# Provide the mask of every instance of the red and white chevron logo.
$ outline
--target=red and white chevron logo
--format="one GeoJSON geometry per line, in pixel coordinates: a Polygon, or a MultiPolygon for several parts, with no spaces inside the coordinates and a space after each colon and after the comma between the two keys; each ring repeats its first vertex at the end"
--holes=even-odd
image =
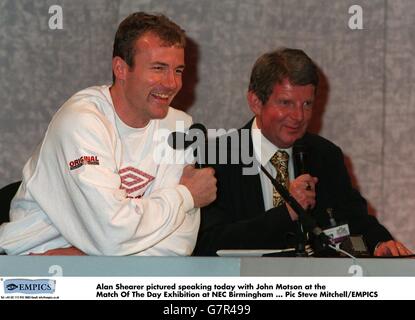
{"type": "Polygon", "coordinates": [[[128,197],[133,198],[138,198],[142,196],[145,190],[145,188],[154,178],[154,177],[140,170],[130,166],[128,167],[122,168],[119,172],[121,179],[121,187],[119,188],[126,190],[128,197]]]}

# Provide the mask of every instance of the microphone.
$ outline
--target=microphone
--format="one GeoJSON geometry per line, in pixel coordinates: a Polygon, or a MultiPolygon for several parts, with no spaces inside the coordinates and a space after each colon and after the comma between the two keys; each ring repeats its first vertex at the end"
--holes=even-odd
{"type": "Polygon", "coordinates": [[[293,146],[294,167],[294,171],[295,177],[297,177],[303,174],[309,173],[309,168],[308,159],[309,155],[308,153],[308,149],[302,138],[301,138],[297,140],[296,140],[293,146]]]}
{"type": "Polygon", "coordinates": [[[207,131],[206,127],[200,123],[194,123],[188,129],[187,133],[183,132],[172,132],[167,139],[169,146],[176,150],[184,150],[191,146],[194,151],[194,155],[197,160],[195,165],[200,169],[206,162],[203,160],[208,158],[205,155],[206,151],[207,131]]]}
{"type": "Polygon", "coordinates": [[[303,226],[306,231],[312,233],[319,241],[323,249],[325,249],[333,244],[331,240],[316,223],[312,216],[306,213],[306,212],[296,200],[289,192],[284,186],[277,182],[277,180],[271,176],[271,175],[261,164],[260,168],[264,173],[270,180],[278,192],[281,196],[291,207],[297,214],[301,220],[303,226]]]}
{"type": "MultiPolygon", "coordinates": [[[[309,155],[307,146],[302,138],[299,138],[294,144],[293,148],[294,166],[295,177],[305,174],[309,173],[309,162],[308,164],[309,155]]],[[[328,207],[327,212],[329,217],[330,225],[331,227],[335,227],[337,224],[332,213],[333,213],[333,209],[328,207]]],[[[308,189],[312,187],[307,187],[308,189]]]]}
{"type": "MultiPolygon", "coordinates": [[[[309,173],[308,158],[308,151],[307,147],[302,138],[296,140],[293,146],[293,155],[294,173],[295,177],[297,177],[304,174],[309,173]]],[[[298,246],[297,250],[299,255],[305,255],[306,247],[307,237],[304,233],[304,229],[302,225],[302,220],[299,216],[297,223],[297,232],[298,240],[297,244],[298,246]]],[[[307,186],[306,190],[310,190],[312,186],[307,186]]],[[[307,209],[307,214],[310,215],[310,209],[307,209]]]]}

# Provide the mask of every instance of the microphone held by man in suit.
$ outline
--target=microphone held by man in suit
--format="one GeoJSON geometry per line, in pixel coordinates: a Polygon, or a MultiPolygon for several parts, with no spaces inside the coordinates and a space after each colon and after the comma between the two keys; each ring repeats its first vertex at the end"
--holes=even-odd
{"type": "Polygon", "coordinates": [[[329,245],[333,245],[333,243],[330,239],[317,224],[316,222],[310,214],[306,212],[297,201],[289,192],[285,187],[278,183],[276,179],[273,178],[265,168],[261,164],[261,169],[270,180],[273,185],[279,193],[284,199],[287,204],[295,211],[299,218],[299,221],[301,221],[301,225],[305,230],[305,231],[313,234],[319,242],[320,249],[323,250],[327,249],[329,245]]]}

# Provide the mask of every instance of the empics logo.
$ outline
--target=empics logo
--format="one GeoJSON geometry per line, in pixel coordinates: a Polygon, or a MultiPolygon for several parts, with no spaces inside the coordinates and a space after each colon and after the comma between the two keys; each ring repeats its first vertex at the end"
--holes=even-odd
{"type": "Polygon", "coordinates": [[[55,286],[56,282],[55,280],[43,279],[29,280],[31,279],[9,279],[4,281],[4,294],[13,293],[36,294],[53,294],[55,291],[55,286]]]}
{"type": "Polygon", "coordinates": [[[6,286],[7,290],[12,291],[16,289],[17,288],[19,287],[15,284],[13,283],[11,283],[6,286]]]}
{"type": "Polygon", "coordinates": [[[99,165],[99,161],[97,156],[83,156],[75,160],[69,162],[70,171],[78,168],[84,165],[99,165]]]}

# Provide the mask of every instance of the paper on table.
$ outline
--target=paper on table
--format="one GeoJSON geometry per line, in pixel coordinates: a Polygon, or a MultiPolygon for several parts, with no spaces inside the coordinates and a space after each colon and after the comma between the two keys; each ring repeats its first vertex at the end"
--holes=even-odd
{"type": "Polygon", "coordinates": [[[285,249],[227,249],[219,250],[216,252],[218,256],[225,257],[238,257],[245,256],[258,257],[262,256],[266,254],[271,254],[278,253],[291,252],[295,251],[295,248],[289,248],[285,249]]]}

